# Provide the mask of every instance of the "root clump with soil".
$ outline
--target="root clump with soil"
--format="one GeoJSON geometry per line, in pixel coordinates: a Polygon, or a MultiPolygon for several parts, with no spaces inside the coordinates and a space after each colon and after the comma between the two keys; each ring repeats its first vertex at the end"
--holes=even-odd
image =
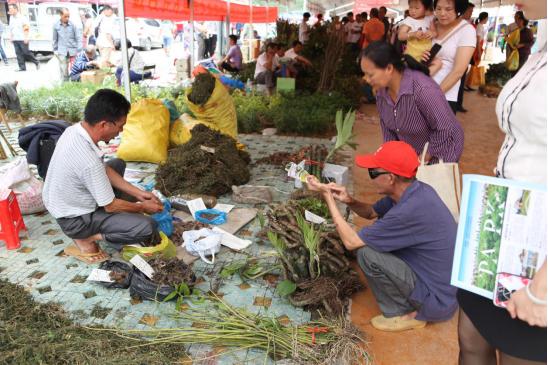
{"type": "Polygon", "coordinates": [[[193,285],[196,279],[196,278],[190,266],[185,264],[183,261],[176,258],[166,259],[158,257],[152,259],[147,263],[154,269],[154,273],[152,279],[154,282],[160,285],[172,286],[176,286],[182,283],[189,285],[193,285]]]}
{"type": "Polygon", "coordinates": [[[250,178],[250,172],[248,166],[250,159],[249,154],[245,151],[239,150],[234,139],[211,129],[203,125],[197,125],[192,130],[192,136],[189,142],[170,150],[167,162],[159,167],[157,173],[157,188],[166,196],[188,193],[212,195],[217,197],[230,191],[233,185],[241,185],[247,183],[250,178]]]}
{"type": "Polygon", "coordinates": [[[304,207],[297,201],[291,200],[286,203],[273,206],[267,213],[268,223],[266,229],[269,239],[275,248],[284,268],[283,273],[284,278],[296,283],[296,291],[289,296],[289,300],[293,305],[313,309],[320,309],[331,315],[340,315],[348,298],[363,287],[355,270],[351,267],[347,256],[348,252],[343,245],[337,232],[332,224],[314,225],[304,220],[304,207]]]}

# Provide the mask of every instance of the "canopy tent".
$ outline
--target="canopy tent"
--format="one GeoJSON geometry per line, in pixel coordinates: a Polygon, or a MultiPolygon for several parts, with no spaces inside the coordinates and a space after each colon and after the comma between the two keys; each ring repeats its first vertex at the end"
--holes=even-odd
{"type": "Polygon", "coordinates": [[[142,17],[178,21],[223,21],[229,16],[231,22],[248,22],[252,19],[253,23],[265,23],[276,22],[278,15],[278,7],[252,6],[231,3],[228,8],[227,2],[222,0],[193,0],[194,13],[192,17],[188,0],[124,0],[125,17],[142,17]]]}

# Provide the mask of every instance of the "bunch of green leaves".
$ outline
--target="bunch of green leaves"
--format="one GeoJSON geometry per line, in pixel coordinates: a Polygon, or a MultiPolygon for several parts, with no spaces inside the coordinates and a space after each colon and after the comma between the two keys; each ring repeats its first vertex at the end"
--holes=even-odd
{"type": "Polygon", "coordinates": [[[245,83],[248,80],[253,80],[254,78],[256,64],[255,60],[251,62],[242,64],[242,68],[237,72],[232,74],[235,79],[236,79],[241,81],[245,83]]]}
{"type": "Polygon", "coordinates": [[[312,223],[309,224],[301,214],[296,214],[297,225],[303,235],[304,244],[307,249],[309,253],[309,261],[308,263],[310,275],[311,278],[314,279],[320,276],[320,261],[318,253],[318,248],[320,240],[321,234],[321,230],[315,230],[312,223]]]}
{"type": "Polygon", "coordinates": [[[504,86],[509,79],[512,78],[512,72],[507,69],[505,62],[495,64],[491,64],[485,74],[485,78],[486,84],[498,84],[500,87],[504,86]]]}
{"type": "Polygon", "coordinates": [[[342,115],[342,110],[338,110],[335,117],[336,124],[337,136],[335,144],[328,154],[325,161],[328,162],[335,152],[340,149],[347,145],[351,147],[351,148],[356,150],[357,144],[352,142],[353,137],[354,139],[353,127],[355,120],[356,111],[350,111],[346,113],[344,119],[342,115]]]}
{"type": "Polygon", "coordinates": [[[176,309],[181,311],[185,299],[189,299],[193,304],[200,304],[205,302],[205,298],[199,289],[195,288],[191,290],[191,289],[186,283],[182,283],[175,287],[173,291],[164,298],[163,302],[167,302],[172,300],[176,298],[176,309]]]}
{"type": "Polygon", "coordinates": [[[328,219],[330,216],[329,208],[323,199],[312,197],[308,197],[310,198],[301,199],[297,201],[299,205],[303,210],[307,210],[319,216],[328,219]]]}
{"type": "Polygon", "coordinates": [[[235,261],[223,267],[223,268],[219,274],[221,278],[229,278],[237,273],[244,282],[248,280],[254,280],[265,275],[281,268],[281,265],[274,265],[259,258],[249,258],[247,259],[235,261]]]}
{"type": "Polygon", "coordinates": [[[238,132],[247,133],[257,132],[266,127],[273,124],[272,119],[269,115],[270,112],[269,107],[269,101],[267,97],[260,95],[245,95],[237,90],[232,95],[237,115],[238,127],[238,132]]]}

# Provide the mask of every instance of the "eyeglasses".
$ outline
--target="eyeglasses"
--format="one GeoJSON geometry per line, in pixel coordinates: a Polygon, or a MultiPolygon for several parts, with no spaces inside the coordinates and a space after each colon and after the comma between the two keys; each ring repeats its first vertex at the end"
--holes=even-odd
{"type": "Polygon", "coordinates": [[[381,171],[374,169],[368,169],[368,172],[371,179],[373,180],[380,176],[381,175],[386,174],[390,174],[390,172],[386,171],[381,171]]]}

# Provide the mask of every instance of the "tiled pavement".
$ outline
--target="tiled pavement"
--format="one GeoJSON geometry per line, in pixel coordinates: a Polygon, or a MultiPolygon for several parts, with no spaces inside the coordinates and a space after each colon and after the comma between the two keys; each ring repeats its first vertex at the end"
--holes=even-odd
{"type": "MultiPolygon", "coordinates": [[[[96,324],[125,329],[145,329],[153,327],[173,327],[189,325],[175,321],[168,315],[174,310],[174,303],[132,302],[128,290],[108,289],[85,279],[96,265],[86,265],[75,259],[63,255],[63,249],[72,241],[62,233],[54,218],[47,213],[24,216],[29,236],[23,239],[20,250],[9,251],[0,242],[0,277],[24,286],[38,302],[58,302],[74,320],[84,325],[96,324]]],[[[275,292],[275,285],[261,279],[248,281],[249,287],[241,285],[242,281],[237,274],[228,279],[220,279],[218,274],[224,265],[247,255],[259,256],[273,249],[269,243],[259,243],[255,236],[259,229],[258,221],[254,220],[240,231],[240,237],[253,240],[253,244],[239,254],[223,247],[213,266],[199,261],[194,262],[195,274],[205,280],[196,287],[205,292],[211,289],[211,285],[217,284],[219,292],[224,294],[224,300],[235,306],[245,308],[251,312],[265,314],[276,317],[285,315],[295,324],[309,321],[310,313],[292,306],[275,292]],[[272,299],[269,306],[254,305],[256,299],[262,297],[272,299]]],[[[249,135],[242,135],[239,140],[247,146],[253,161],[277,151],[294,151],[305,145],[313,143],[329,143],[329,141],[311,138],[249,135]]],[[[267,165],[252,166],[250,185],[267,185],[275,188],[275,200],[285,200],[293,188],[293,182],[287,179],[282,169],[267,165]]],[[[238,351],[217,358],[217,364],[251,363],[265,363],[264,354],[253,351],[238,351]]],[[[0,127],[15,148],[24,155],[17,144],[17,123],[10,123],[13,131],[10,135],[4,125],[0,127]]],[[[212,350],[206,346],[192,345],[188,350],[193,358],[201,358],[212,350]]],[[[149,167],[151,165],[130,163],[129,168],[149,167]]],[[[230,195],[225,195],[219,200],[230,204],[230,195]]],[[[147,181],[154,178],[150,176],[147,181]]]]}

